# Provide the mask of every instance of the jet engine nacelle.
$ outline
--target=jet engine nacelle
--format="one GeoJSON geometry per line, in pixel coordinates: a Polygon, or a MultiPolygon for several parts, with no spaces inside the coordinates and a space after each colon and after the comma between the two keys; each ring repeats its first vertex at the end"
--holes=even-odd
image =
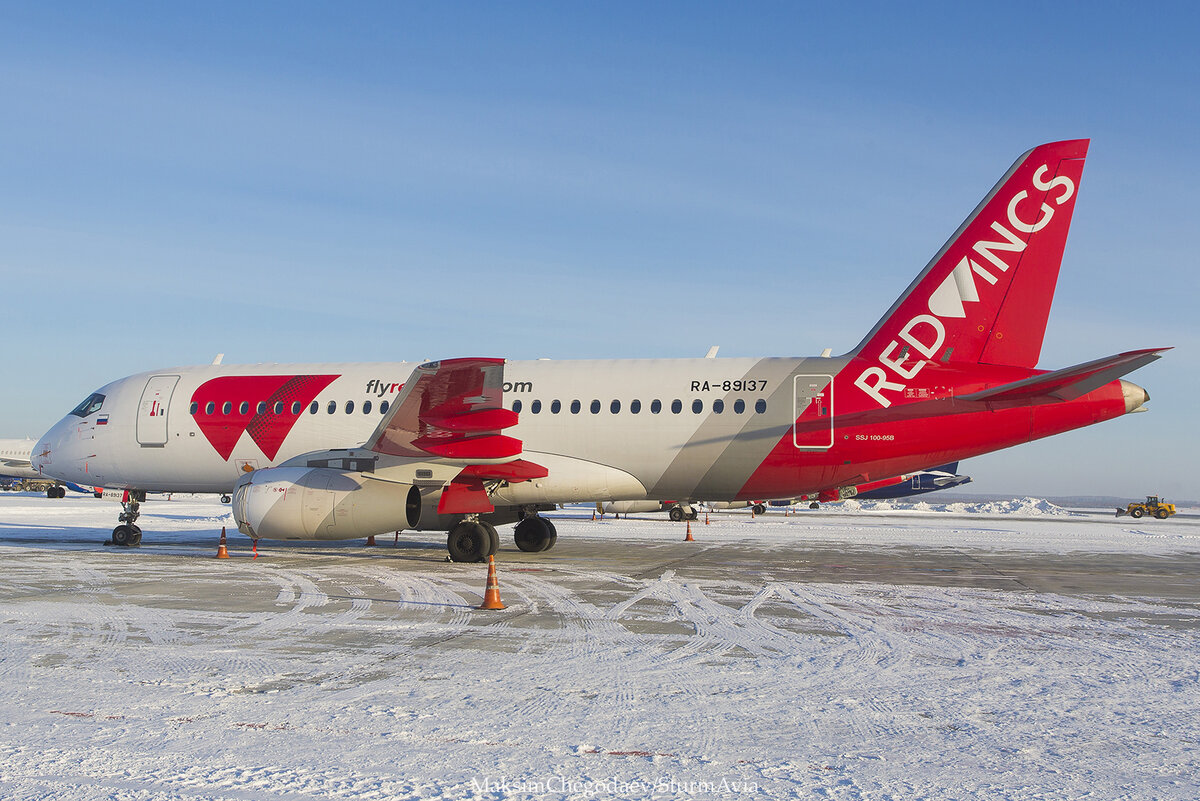
{"type": "Polygon", "coordinates": [[[256,539],[307,540],[337,540],[363,538],[416,527],[420,519],[422,499],[419,491],[414,485],[375,479],[364,474],[328,468],[279,467],[253,471],[239,479],[233,494],[232,510],[239,532],[256,539]]]}

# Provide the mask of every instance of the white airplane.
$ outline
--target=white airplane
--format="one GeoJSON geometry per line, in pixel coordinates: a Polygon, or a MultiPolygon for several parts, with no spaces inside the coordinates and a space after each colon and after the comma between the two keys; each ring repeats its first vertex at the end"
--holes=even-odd
{"type": "MultiPolygon", "coordinates": [[[[35,448],[34,467],[60,478],[135,491],[231,492],[237,528],[254,539],[358,539],[404,529],[448,531],[448,550],[454,560],[482,560],[499,547],[495,524],[520,520],[513,537],[526,552],[550,548],[556,537],[553,524],[535,513],[557,503],[656,500],[740,501],[840,494],[859,485],[930,468],[1139,411],[1150,396],[1120,376],[1159,358],[1163,348],[1133,351],[1052,371],[1036,369],[1088,142],[1079,140],[1040,145],[1017,161],[858,346],[842,356],[564,361],[467,358],[425,363],[208,366],[158,370],[121,379],[99,389],[50,430],[35,448]]],[[[141,533],[130,518],[112,534],[116,543],[134,543],[141,533]]]]}
{"type": "MultiPolygon", "coordinates": [[[[0,439],[0,480],[11,479],[5,486],[11,489],[28,489],[45,490],[48,498],[64,498],[66,487],[58,484],[55,480],[44,477],[33,467],[31,457],[36,441],[30,438],[0,439]]],[[[71,489],[81,492],[92,492],[76,485],[70,485],[71,489]]]]}

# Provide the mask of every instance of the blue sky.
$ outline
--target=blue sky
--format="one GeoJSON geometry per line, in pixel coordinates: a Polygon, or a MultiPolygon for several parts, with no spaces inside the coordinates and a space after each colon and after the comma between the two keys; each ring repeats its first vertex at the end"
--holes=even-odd
{"type": "Polygon", "coordinates": [[[852,348],[1017,156],[1042,141],[1087,137],[1093,140],[1040,365],[1051,369],[1138,347],[1175,345],[1169,356],[1130,377],[1150,389],[1152,411],[969,462],[978,492],[1199,496],[1194,417],[1200,371],[1195,311],[1200,292],[1195,240],[1200,119],[1200,14],[1187,4],[708,4],[120,3],[0,6],[0,260],[8,333],[0,401],[0,436],[39,435],[90,391],[114,378],[147,369],[212,361],[367,361],[471,355],[568,358],[698,356],[716,343],[727,356],[800,355],[852,348]]]}

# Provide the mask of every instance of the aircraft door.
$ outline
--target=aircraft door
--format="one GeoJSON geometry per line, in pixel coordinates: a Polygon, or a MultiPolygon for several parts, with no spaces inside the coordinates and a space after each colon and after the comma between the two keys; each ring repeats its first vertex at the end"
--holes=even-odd
{"type": "Polygon", "coordinates": [[[158,375],[150,377],[144,390],[139,404],[136,422],[136,435],[138,443],[145,447],[163,447],[168,441],[168,411],[172,393],[179,379],[179,375],[158,375]]]}
{"type": "Polygon", "coordinates": [[[833,443],[833,378],[829,375],[796,375],[794,379],[795,416],[794,431],[794,446],[800,449],[821,450],[830,448],[833,443]]]}

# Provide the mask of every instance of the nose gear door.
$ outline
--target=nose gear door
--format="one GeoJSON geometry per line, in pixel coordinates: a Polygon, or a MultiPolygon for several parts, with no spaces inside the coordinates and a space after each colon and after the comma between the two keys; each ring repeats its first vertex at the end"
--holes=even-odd
{"type": "Polygon", "coordinates": [[[138,409],[136,424],[136,435],[138,443],[145,447],[163,447],[168,441],[168,412],[171,396],[179,379],[179,375],[158,375],[150,377],[143,392],[138,409]]]}

